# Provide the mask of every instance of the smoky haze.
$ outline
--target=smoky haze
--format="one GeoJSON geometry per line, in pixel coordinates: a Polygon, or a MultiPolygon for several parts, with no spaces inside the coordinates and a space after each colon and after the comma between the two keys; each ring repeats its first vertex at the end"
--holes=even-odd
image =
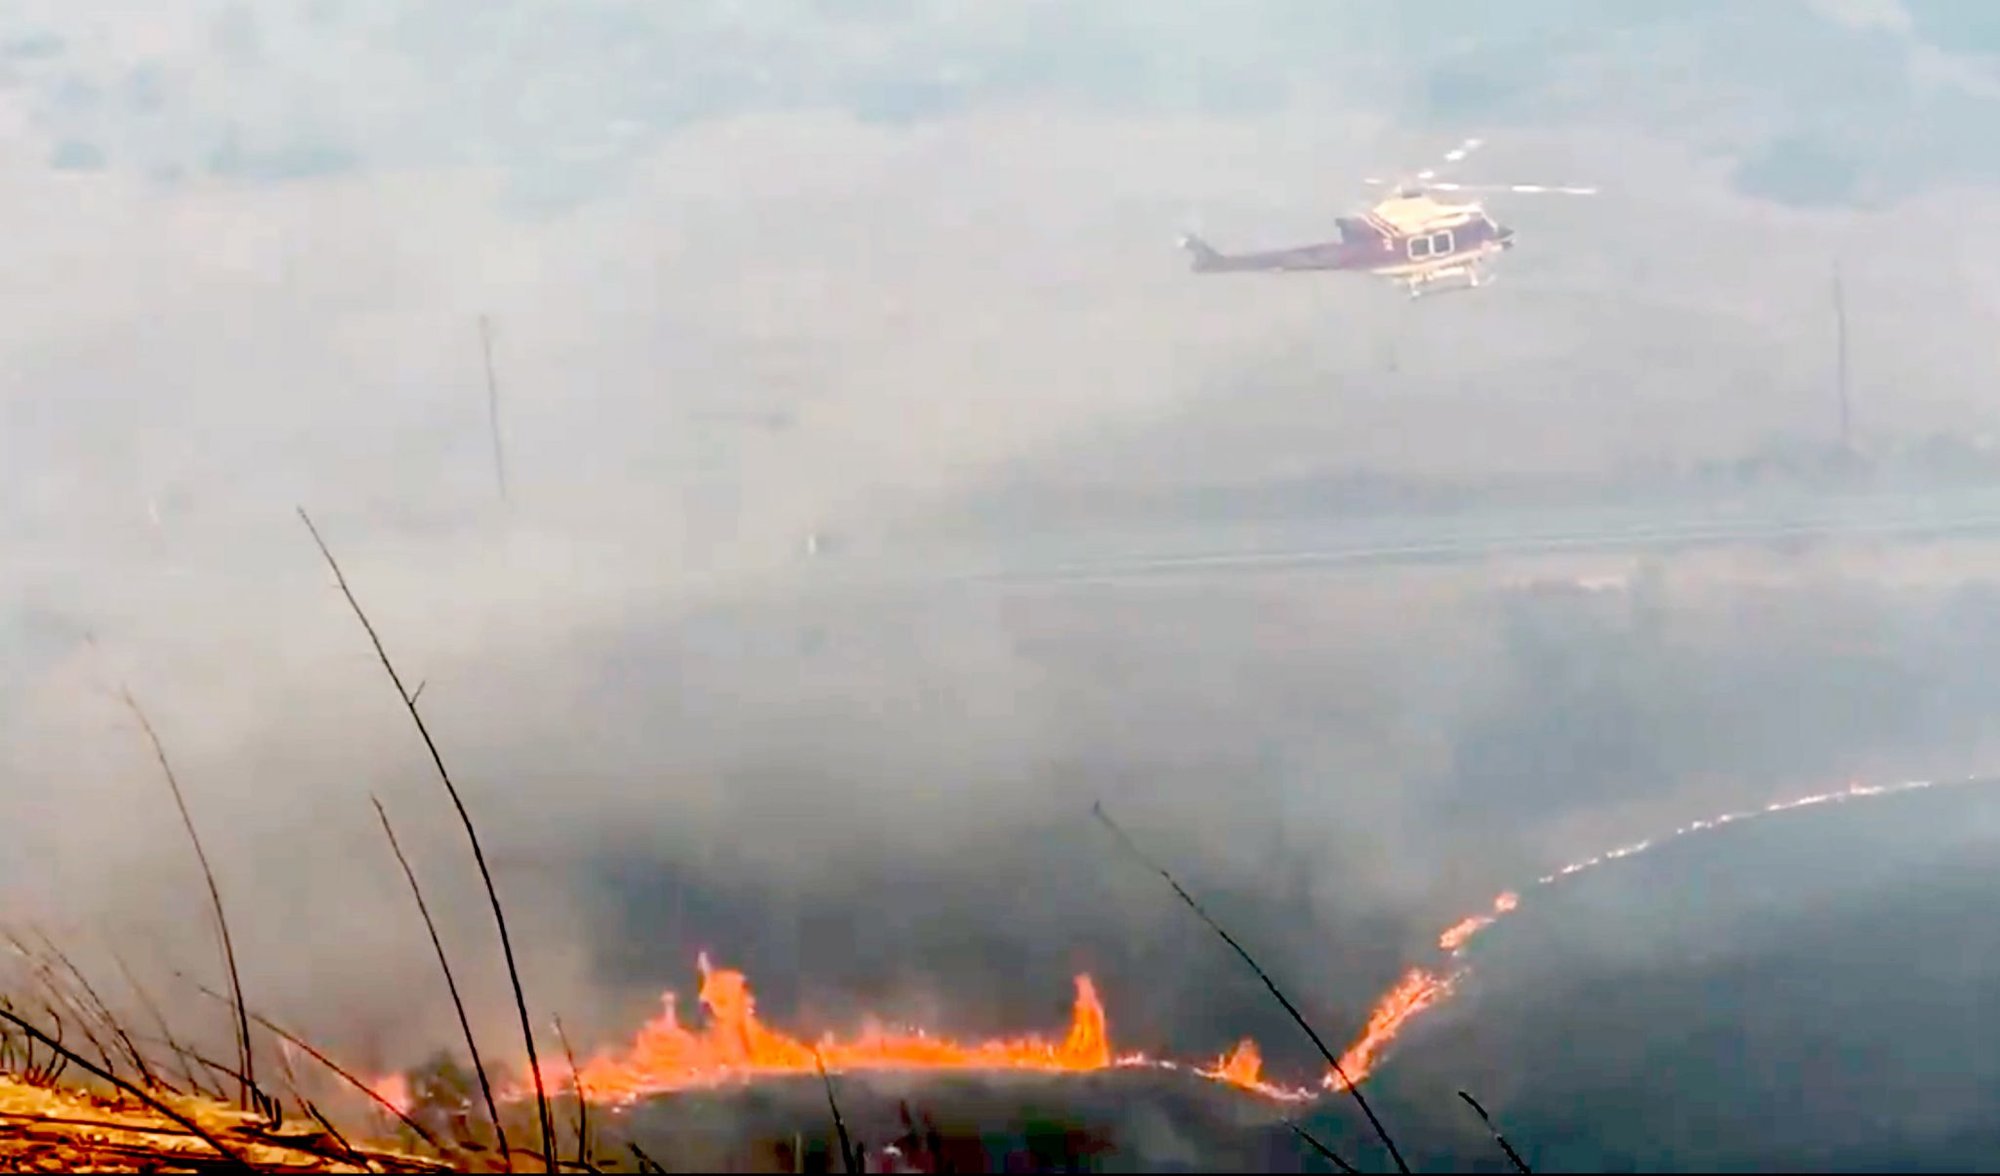
{"type": "Polygon", "coordinates": [[[1993,431],[1990,253],[2000,236],[1990,154],[1973,147],[2000,100],[1990,29],[1946,2],[1492,5],[1447,39],[1409,5],[895,4],[855,17],[821,4],[173,3],[0,7],[1,199],[11,218],[0,520],[7,902],[79,937],[133,936],[132,955],[210,971],[199,881],[163,785],[115,689],[130,685],[164,736],[221,876],[253,1001],[378,1065],[410,1063],[451,1038],[420,930],[366,800],[383,796],[442,915],[484,1023],[505,1027],[505,987],[463,846],[414,735],[292,509],[313,511],[460,773],[527,951],[530,997],[594,1043],[626,1031],[705,949],[745,966],[777,1015],[832,1024],[871,1006],[954,1029],[1058,1024],[1077,969],[1100,974],[1121,1040],[1199,1051],[1287,1030],[1166,896],[1082,818],[1099,797],[1246,930],[1343,1033],[1434,927],[1518,876],[1667,819],[1854,776],[1963,769],[1988,749],[2000,612],[1975,560],[1874,551],[1180,584],[1119,592],[925,587],[929,541],[1029,547],[1046,518],[1127,545],[1095,500],[1375,471],[1457,485],[1683,466],[1836,435],[1829,280],[1837,258],[1848,304],[1856,441],[1872,448],[1993,431]],[[1466,179],[1601,185],[1602,196],[1494,205],[1522,237],[1493,293],[1415,307],[1359,278],[1193,279],[1171,244],[1188,227],[1231,249],[1321,238],[1371,175],[1422,166],[1466,134],[1487,138],[1466,179]],[[499,501],[477,322],[493,321],[508,499],[499,501]],[[1509,579],[1607,572],[1622,586],[1589,599],[1505,590],[1509,579]],[[876,559],[902,586],[866,591],[821,569],[876,559]]]}

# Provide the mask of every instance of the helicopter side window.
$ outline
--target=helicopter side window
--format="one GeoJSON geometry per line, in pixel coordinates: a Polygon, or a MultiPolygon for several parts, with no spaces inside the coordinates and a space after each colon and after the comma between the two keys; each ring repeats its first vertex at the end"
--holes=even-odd
{"type": "Polygon", "coordinates": [[[1432,235],[1430,239],[1430,252],[1434,255],[1444,255],[1453,252],[1455,245],[1454,232],[1447,230],[1432,235]]]}
{"type": "Polygon", "coordinates": [[[1411,237],[1406,245],[1409,257],[1413,259],[1422,259],[1431,255],[1434,237],[1411,237]]]}

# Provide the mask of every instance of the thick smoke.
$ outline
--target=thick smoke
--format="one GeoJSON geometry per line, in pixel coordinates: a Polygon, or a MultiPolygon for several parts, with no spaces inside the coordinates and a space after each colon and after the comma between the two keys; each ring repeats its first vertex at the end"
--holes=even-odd
{"type": "Polygon", "coordinates": [[[1057,1023],[1076,969],[1100,974],[1121,1041],[1198,1052],[1290,1031],[1169,897],[1081,818],[1100,797],[1253,939],[1340,1035],[1432,926],[1499,884],[1651,816],[1834,777],[1975,761],[1986,745],[1996,603],[1978,588],[1888,586],[1889,556],[1678,559],[1601,598],[1497,592],[1485,571],[1152,586],[1121,593],[924,587],[931,544],[1027,550],[1051,500],[1069,532],[1127,547],[1120,517],[1073,504],[1379,469],[1481,490],[1494,480],[1684,466],[1834,429],[1827,280],[1838,254],[1848,294],[1860,440],[1988,430],[1990,280],[1909,246],[1909,225],[1942,224],[1975,257],[2000,225],[1977,161],[1890,125],[1959,126],[1988,101],[1927,24],[1693,6],[1672,21],[1586,17],[1570,4],[1476,29],[1491,51],[1440,54],[1395,4],[1340,18],[1107,4],[1091,18],[1034,6],[1002,19],[950,4],[789,27],[610,3],[560,19],[535,6],[153,5],[105,21],[18,9],[8,34],[10,282],[0,528],[8,548],[4,887],[11,908],[210,976],[198,877],[147,749],[112,692],[128,683],[156,719],[217,862],[256,1002],[321,1037],[398,1064],[450,1039],[420,930],[366,800],[384,797],[463,959],[483,1025],[505,1026],[505,989],[464,848],[415,738],[291,508],[319,519],[461,775],[530,957],[530,995],[592,1043],[625,1031],[705,948],[746,967],[776,1016],[835,1024],[868,1006],[963,1030],[1057,1023]],[[1190,220],[1231,246],[1320,236],[1362,175],[1411,164],[1468,131],[1491,138],[1480,178],[1603,184],[1597,202],[1508,206],[1526,244],[1493,294],[1413,309],[1358,279],[1194,280],[1170,246],[1190,220]],[[509,500],[498,502],[475,321],[494,319],[509,500]],[[830,570],[886,551],[903,586],[870,594],[830,570]],[[1505,38],[1569,25],[1558,56],[1530,71],[1505,38]],[[1796,33],[1825,53],[1755,53],[1796,33]],[[1850,141],[1826,128],[1865,107],[1850,141]]]}

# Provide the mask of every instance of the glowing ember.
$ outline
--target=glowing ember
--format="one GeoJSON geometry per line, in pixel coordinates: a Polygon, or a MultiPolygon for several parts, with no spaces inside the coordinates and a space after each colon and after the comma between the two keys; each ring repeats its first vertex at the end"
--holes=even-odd
{"type": "Polygon", "coordinates": [[[1437,942],[1440,949],[1455,955],[1477,934],[1502,916],[1513,911],[1519,904],[1519,895],[1510,891],[1496,897],[1491,914],[1478,914],[1467,917],[1444,931],[1437,942]]]}
{"type": "MultiPolygon", "coordinates": [[[[1496,897],[1487,911],[1472,915],[1445,929],[1436,943],[1454,963],[1447,972],[1414,966],[1378,1000],[1360,1034],[1341,1057],[1338,1074],[1328,1072],[1317,1088],[1283,1086],[1264,1079],[1261,1048],[1247,1038],[1208,1067],[1187,1067],[1141,1054],[1113,1054],[1106,1010],[1089,976],[1078,975],[1069,1028],[1060,1038],[1034,1036],[963,1042],[922,1032],[871,1028],[848,1040],[826,1035],[812,1044],[768,1027],[758,1017],[747,979],[742,972],[712,967],[704,954],[699,961],[702,978],[699,998],[708,1018],[699,1030],[680,1025],[672,993],[665,995],[663,1013],[645,1025],[625,1050],[601,1055],[583,1065],[577,1078],[587,1098],[597,1102],[624,1103],[650,1095],[770,1076],[812,1074],[822,1062],[829,1071],[886,1070],[1015,1071],[1086,1073],[1115,1067],[1182,1070],[1272,1099],[1298,1102],[1354,1083],[1365,1081],[1383,1061],[1410,1022],[1449,999],[1471,972],[1462,960],[1472,939],[1521,906],[1521,894],[1507,890],[1496,897]]],[[[1854,799],[1895,795],[1936,786],[1936,780],[1848,788],[1692,821],[1661,837],[1638,841],[1574,862],[1541,877],[1536,885],[1548,887],[1609,863],[1641,854],[1679,838],[1720,829],[1741,821],[1854,799]]],[[[401,1079],[388,1079],[376,1088],[393,1104],[407,1106],[410,1092],[401,1079]]],[[[568,1068],[560,1062],[542,1067],[546,1084],[556,1090],[571,1084],[568,1068]]],[[[509,1093],[515,1099],[532,1094],[524,1085],[509,1093]]]]}

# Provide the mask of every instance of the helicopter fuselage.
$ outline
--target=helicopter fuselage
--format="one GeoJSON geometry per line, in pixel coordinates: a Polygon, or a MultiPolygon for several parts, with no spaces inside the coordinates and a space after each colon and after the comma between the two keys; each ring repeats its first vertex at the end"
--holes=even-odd
{"type": "Polygon", "coordinates": [[[1338,218],[1339,239],[1269,251],[1225,254],[1192,237],[1182,239],[1198,273],[1356,271],[1388,278],[1417,291],[1434,282],[1460,277],[1477,286],[1482,265],[1513,246],[1514,231],[1493,221],[1478,203],[1448,204],[1419,194],[1388,199],[1361,215],[1338,218]]]}

